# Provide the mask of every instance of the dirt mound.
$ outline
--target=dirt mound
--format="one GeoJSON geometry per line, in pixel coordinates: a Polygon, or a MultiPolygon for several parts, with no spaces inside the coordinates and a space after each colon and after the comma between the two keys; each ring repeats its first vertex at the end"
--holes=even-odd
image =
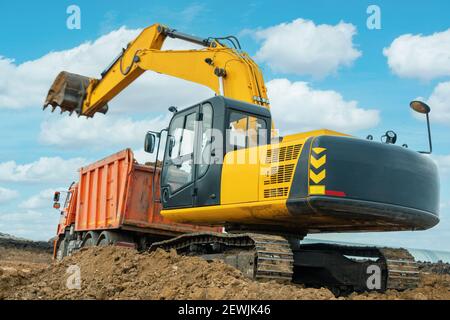
{"type": "Polygon", "coordinates": [[[244,278],[241,272],[219,261],[209,262],[197,257],[182,257],[173,252],[156,251],[152,253],[138,254],[131,249],[109,247],[86,250],[66,259],[62,263],[51,265],[46,269],[30,275],[28,284],[21,282],[19,286],[5,297],[9,299],[334,299],[333,293],[326,289],[307,289],[294,285],[286,285],[273,282],[261,283],[244,278]],[[80,271],[81,279],[81,285],[80,290],[69,290],[66,285],[69,276],[66,272],[72,265],[77,265],[80,271]]]}
{"type": "Polygon", "coordinates": [[[424,274],[421,279],[421,283],[418,288],[401,292],[393,290],[389,290],[385,293],[381,294],[377,293],[351,294],[348,298],[354,300],[450,300],[450,275],[424,274]]]}
{"type": "Polygon", "coordinates": [[[450,275],[450,264],[440,261],[436,263],[427,263],[423,262],[419,263],[419,269],[423,272],[425,272],[439,274],[445,275],[444,274],[450,275]]]}
{"type": "Polygon", "coordinates": [[[42,250],[34,248],[20,249],[8,247],[0,247],[0,299],[5,298],[15,290],[16,288],[28,283],[38,272],[47,268],[51,262],[51,254],[46,250],[42,250]]]}
{"type": "MultiPolygon", "coordinates": [[[[130,249],[114,247],[85,249],[60,263],[44,264],[35,263],[35,265],[27,264],[6,265],[0,261],[0,298],[9,299],[231,299],[235,300],[258,299],[316,299],[321,300],[336,299],[328,289],[313,289],[291,284],[284,284],[273,282],[260,282],[247,279],[237,270],[220,261],[208,262],[200,258],[179,256],[174,252],[159,251],[140,254],[130,249]],[[78,269],[81,281],[79,289],[68,289],[67,284],[77,284],[73,281],[78,269]]],[[[403,292],[389,291],[384,294],[372,293],[349,295],[349,299],[450,299],[450,275],[423,274],[421,287],[403,292]]]]}

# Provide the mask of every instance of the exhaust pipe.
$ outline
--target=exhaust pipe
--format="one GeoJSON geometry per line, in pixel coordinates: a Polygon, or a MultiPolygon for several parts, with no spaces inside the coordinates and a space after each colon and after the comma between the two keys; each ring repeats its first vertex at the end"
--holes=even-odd
{"type": "MultiPolygon", "coordinates": [[[[53,113],[57,107],[61,107],[61,113],[68,112],[71,114],[75,112],[80,116],[82,115],[82,108],[86,95],[86,91],[90,84],[90,78],[83,76],[67,72],[61,72],[56,78],[49,91],[43,106],[44,110],[51,105],[53,113]]],[[[106,114],[108,110],[108,106],[106,105],[98,112],[106,114]]]]}

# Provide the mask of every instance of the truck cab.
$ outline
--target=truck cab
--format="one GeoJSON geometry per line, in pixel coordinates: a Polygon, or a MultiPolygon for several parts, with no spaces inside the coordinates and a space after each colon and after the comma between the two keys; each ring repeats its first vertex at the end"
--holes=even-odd
{"type": "Polygon", "coordinates": [[[54,195],[54,201],[53,208],[60,211],[60,221],[57,228],[57,235],[64,234],[66,227],[71,225],[75,222],[76,206],[77,197],[78,189],[78,184],[74,183],[67,189],[69,190],[62,192],[56,191],[54,195]],[[61,203],[64,205],[61,208],[61,203]],[[60,198],[63,197],[63,199],[60,198]]]}

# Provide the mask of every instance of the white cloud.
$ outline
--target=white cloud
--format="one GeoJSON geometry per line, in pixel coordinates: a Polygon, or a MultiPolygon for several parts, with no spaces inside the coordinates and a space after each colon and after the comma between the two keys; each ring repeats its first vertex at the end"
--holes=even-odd
{"type": "Polygon", "coordinates": [[[18,197],[18,192],[14,190],[12,190],[5,188],[0,187],[0,204],[3,204],[15,199],[16,198],[18,197]]]}
{"type": "MultiPolygon", "coordinates": [[[[133,151],[135,160],[139,163],[142,164],[144,164],[148,162],[153,162],[155,158],[155,154],[150,154],[146,152],[145,152],[143,148],[136,150],[133,151]]],[[[159,156],[162,157],[161,153],[159,156]]]]}
{"type": "Polygon", "coordinates": [[[356,101],[345,101],[341,94],[335,91],[328,91],[314,90],[305,82],[292,82],[286,79],[276,79],[271,81],[267,84],[269,96],[274,107],[271,109],[275,124],[282,132],[299,132],[307,130],[317,129],[321,127],[329,129],[338,130],[349,132],[370,128],[376,126],[379,121],[379,110],[361,109],[356,101]]]}
{"type": "MultiPolygon", "coordinates": [[[[433,122],[445,124],[450,125],[450,82],[444,82],[438,84],[428,99],[426,99],[427,104],[429,104],[432,109],[430,116],[433,122]]],[[[415,114],[416,117],[423,119],[423,116],[415,114]]],[[[419,100],[423,100],[421,97],[419,100]]]]}
{"type": "Polygon", "coordinates": [[[28,61],[18,65],[12,60],[4,59],[0,60],[0,72],[1,76],[0,85],[0,107],[12,108],[16,108],[32,106],[34,107],[42,104],[49,87],[56,76],[60,71],[65,70],[93,77],[98,75],[107,64],[119,53],[121,48],[127,44],[133,37],[137,35],[138,30],[129,30],[122,28],[100,38],[94,42],[87,42],[75,48],[69,50],[56,52],[51,52],[36,60],[28,61]]]}
{"type": "MultiPolygon", "coordinates": [[[[213,95],[212,91],[202,86],[167,76],[149,72],[139,78],[110,103],[110,113],[106,116],[99,114],[93,119],[80,118],[47,114],[47,118],[41,125],[39,139],[41,143],[69,149],[84,146],[103,148],[108,147],[130,147],[142,146],[144,135],[148,130],[159,130],[169,123],[167,108],[173,104],[180,108],[194,104],[213,95]],[[147,118],[134,120],[130,117],[123,119],[113,113],[125,112],[129,115],[136,115],[142,112],[151,113],[154,118],[147,118]],[[167,116],[156,116],[164,111],[167,116]]],[[[58,71],[64,70],[89,76],[97,76],[104,69],[124,46],[138,34],[140,30],[132,30],[121,28],[97,39],[66,51],[50,53],[39,59],[16,66],[11,60],[6,65],[10,70],[12,80],[0,85],[0,107],[19,107],[34,106],[42,103],[44,97],[58,71]],[[17,90],[23,83],[34,92],[24,91],[17,100],[17,90]]],[[[169,38],[164,45],[164,49],[194,49],[199,47],[194,45],[169,38]]],[[[28,89],[20,87],[22,91],[28,89]]],[[[0,82],[2,77],[0,72],[0,82]]]]}
{"type": "Polygon", "coordinates": [[[336,25],[316,25],[313,21],[301,19],[297,19],[289,23],[284,23],[255,32],[256,38],[262,41],[262,46],[256,54],[257,61],[266,62],[274,71],[287,74],[311,75],[315,77],[323,77],[329,74],[335,73],[341,66],[348,66],[361,56],[361,52],[354,47],[353,38],[356,33],[356,27],[352,24],[341,22],[336,25]]]}
{"type": "Polygon", "coordinates": [[[432,158],[436,163],[438,165],[439,171],[440,174],[445,175],[450,174],[450,155],[431,155],[432,158]]]}
{"type": "Polygon", "coordinates": [[[28,210],[12,212],[0,212],[0,228],[1,232],[28,239],[37,240],[48,241],[51,237],[55,236],[55,232],[60,216],[56,211],[50,207],[48,210],[42,212],[34,210],[28,210]]]}
{"type": "Polygon", "coordinates": [[[66,188],[56,188],[54,189],[48,189],[44,190],[22,202],[19,204],[19,208],[24,209],[32,210],[39,209],[50,209],[52,206],[54,193],[57,191],[66,190],[66,188]]]}
{"type": "Polygon", "coordinates": [[[9,161],[0,163],[0,181],[11,182],[32,182],[36,183],[51,182],[56,182],[69,183],[76,179],[78,170],[81,166],[86,164],[88,161],[82,158],[63,159],[59,157],[43,157],[34,162],[26,164],[18,164],[14,161],[9,161]]]}
{"type": "MultiPolygon", "coordinates": [[[[140,30],[131,30],[123,27],[103,36],[92,42],[88,42],[69,50],[49,53],[39,59],[28,61],[18,65],[12,60],[0,56],[0,108],[12,108],[35,107],[42,105],[51,84],[59,72],[64,70],[92,77],[99,77],[101,73],[129,42],[137,36],[140,30]]],[[[155,73],[149,73],[139,79],[123,94],[111,104],[111,111],[132,111],[136,110],[159,111],[173,105],[193,104],[204,98],[211,97],[212,91],[199,85],[190,84],[184,81],[166,76],[161,76],[155,73]],[[177,92],[176,96],[172,92],[177,92]]],[[[191,49],[197,47],[172,39],[167,39],[163,49],[191,49]]]]}
{"type": "Polygon", "coordinates": [[[120,148],[142,146],[144,142],[145,135],[149,130],[158,131],[169,125],[169,115],[165,116],[159,116],[153,119],[139,120],[134,121],[130,118],[123,118],[110,115],[99,115],[92,119],[63,116],[57,116],[42,123],[39,137],[39,141],[44,144],[67,148],[92,147],[100,149],[111,147],[116,147],[120,148]]]}
{"type": "Polygon", "coordinates": [[[418,35],[406,34],[399,37],[394,40],[389,47],[383,50],[384,55],[388,58],[388,64],[392,71],[398,76],[408,78],[416,78],[424,80],[429,80],[440,77],[446,76],[450,76],[450,29],[427,36],[420,34],[418,35]]]}

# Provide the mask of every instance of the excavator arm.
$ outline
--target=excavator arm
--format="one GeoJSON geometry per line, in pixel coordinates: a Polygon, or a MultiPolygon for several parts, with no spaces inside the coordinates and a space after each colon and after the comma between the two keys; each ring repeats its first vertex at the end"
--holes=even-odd
{"type": "Polygon", "coordinates": [[[218,95],[262,106],[268,108],[269,102],[266,89],[261,71],[254,61],[237,47],[231,48],[222,43],[221,39],[211,38],[203,39],[177,32],[158,23],[143,30],[137,38],[133,40],[103,73],[101,79],[92,79],[87,77],[66,72],[61,72],[56,79],[51,88],[44,104],[44,109],[52,105],[53,111],[59,106],[62,112],[76,113],[80,116],[93,117],[97,112],[104,113],[108,111],[108,103],[117,95],[146,71],[150,70],[200,84],[210,88],[218,95]],[[167,37],[175,38],[194,43],[203,47],[197,50],[161,50],[163,44],[167,37]]]}

